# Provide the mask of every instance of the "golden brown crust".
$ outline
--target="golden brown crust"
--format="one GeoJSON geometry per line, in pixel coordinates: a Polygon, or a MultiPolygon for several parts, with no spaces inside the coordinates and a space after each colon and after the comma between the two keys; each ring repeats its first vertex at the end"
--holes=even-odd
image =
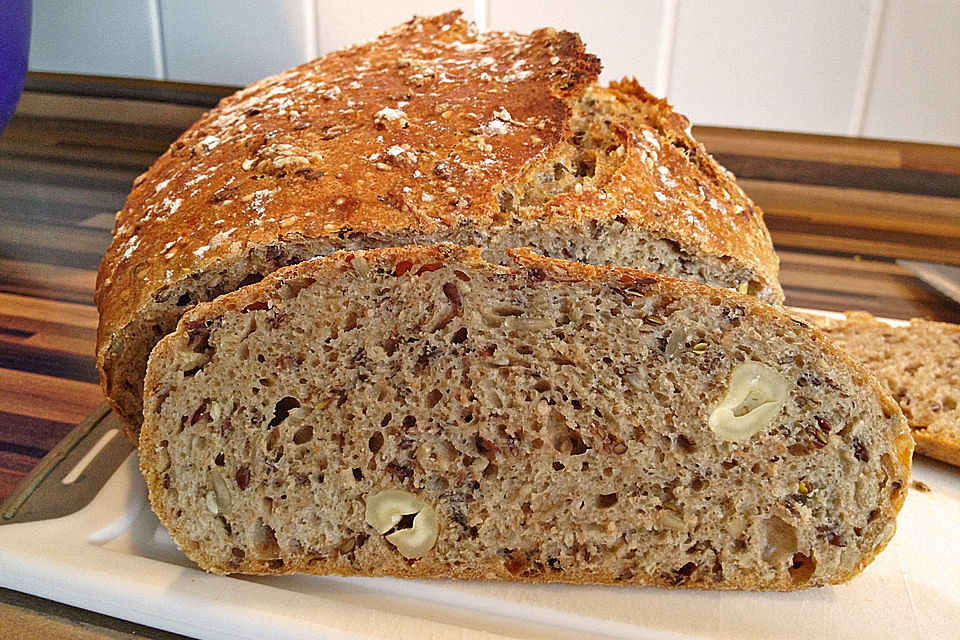
{"type": "Polygon", "coordinates": [[[960,466],[960,449],[955,444],[947,442],[937,438],[929,436],[920,431],[914,433],[914,438],[917,448],[917,452],[956,466],[960,466]]]}
{"type": "Polygon", "coordinates": [[[643,131],[623,131],[629,140],[630,158],[620,172],[625,179],[611,181],[618,188],[617,200],[640,223],[680,242],[696,244],[704,253],[735,256],[761,273],[777,274],[779,265],[762,213],[737,185],[733,174],[718,164],[691,135],[689,120],[665,101],[649,93],[632,78],[610,84],[610,91],[631,100],[643,103],[658,135],[656,144],[643,131]],[[655,159],[656,176],[652,180],[650,168],[645,169],[643,164],[650,155],[655,159]]]}
{"type": "Polygon", "coordinates": [[[600,65],[575,34],[544,28],[528,36],[509,33],[479,33],[456,12],[412,20],[372,42],[346,48],[257,83],[229,97],[183,134],[148,172],[139,177],[117,221],[113,241],[99,269],[96,297],[100,315],[97,352],[102,384],[133,439],[138,425],[126,423],[139,408],[121,406],[114,386],[133,383],[129,373],[118,373],[124,360],[139,357],[131,345],[152,323],[136,324],[164,302],[165,292],[264,246],[372,234],[398,242],[450,239],[464,229],[488,234],[523,219],[536,218],[544,229],[569,229],[587,220],[605,221],[621,216],[695,254],[714,256],[753,273],[772,301],[783,299],[777,281],[777,261],[759,210],[690,136],[688,120],[629,80],[602,90],[649,113],[649,125],[614,124],[628,157],[605,185],[558,195],[544,205],[509,214],[502,212],[497,195],[535,165],[553,157],[571,132],[571,102],[597,81],[600,65]]]}
{"type": "Polygon", "coordinates": [[[118,219],[115,237],[98,273],[97,299],[102,315],[99,338],[102,343],[142,306],[157,289],[229,253],[231,243],[255,244],[281,237],[332,235],[342,232],[429,231],[464,224],[490,226],[498,220],[497,186],[518,173],[523,164],[551,150],[569,131],[567,98],[578,93],[599,74],[599,60],[585,52],[576,34],[545,29],[526,37],[502,32],[479,35],[456,12],[430,18],[413,20],[371,42],[344,49],[259,82],[227,98],[183,134],[148,172],[139,177],[118,219]],[[503,134],[483,136],[483,125],[501,121],[495,114],[504,111],[521,126],[502,126],[503,134]]]}
{"type": "MultiPolygon", "coordinates": [[[[596,280],[620,286],[637,282],[651,293],[679,297],[694,295],[709,296],[714,303],[738,306],[747,314],[767,317],[774,323],[784,325],[797,324],[808,329],[812,338],[823,350],[823,356],[853,371],[855,381],[877,395],[885,412],[897,425],[887,434],[897,453],[890,480],[905,488],[909,482],[913,444],[905,419],[896,402],[888,396],[874,376],[831,342],[824,334],[807,323],[793,318],[781,309],[736,292],[627,268],[592,265],[543,257],[528,249],[517,249],[509,252],[517,267],[492,265],[483,260],[480,248],[442,244],[433,246],[414,245],[365,251],[342,252],[280,269],[261,281],[197,306],[184,315],[175,331],[160,341],[150,357],[163,359],[188,340],[186,326],[214,320],[226,313],[276,298],[281,300],[280,285],[286,281],[313,277],[320,270],[347,270],[352,259],[366,255],[368,263],[398,264],[406,261],[413,264],[454,262],[509,273],[521,273],[536,268],[550,281],[569,282],[596,280]]],[[[265,561],[246,559],[230,567],[220,565],[200,552],[195,543],[180,536],[173,516],[160,502],[162,480],[157,453],[161,449],[154,421],[146,420],[139,440],[141,468],[148,484],[152,507],[180,547],[205,570],[220,573],[288,574],[293,573],[351,576],[392,576],[410,578],[456,577],[466,579],[503,580],[543,583],[557,580],[544,576],[530,577],[511,573],[505,569],[491,565],[489,570],[453,568],[429,556],[412,563],[389,557],[373,572],[358,572],[346,562],[335,558],[287,560],[278,568],[265,561]]],[[[577,584],[632,584],[679,588],[676,583],[655,575],[637,575],[626,579],[608,572],[568,570],[563,573],[562,582],[577,584]]],[[[744,573],[721,584],[708,580],[693,580],[683,583],[682,587],[710,590],[748,589],[797,590],[805,587],[787,578],[773,584],[763,583],[744,573]]],[[[888,537],[867,553],[848,572],[832,577],[830,584],[843,583],[862,571],[889,542],[895,529],[891,529],[888,537]]],[[[878,517],[888,521],[892,527],[905,499],[906,489],[894,493],[878,517]]],[[[150,367],[144,388],[151,389],[160,386],[163,369],[150,367]]],[[[155,400],[147,396],[147,414],[155,400]]]]}

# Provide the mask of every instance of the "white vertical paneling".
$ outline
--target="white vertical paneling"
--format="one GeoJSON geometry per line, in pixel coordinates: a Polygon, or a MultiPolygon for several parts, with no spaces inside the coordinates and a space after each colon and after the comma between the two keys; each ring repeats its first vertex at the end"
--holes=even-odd
{"type": "Polygon", "coordinates": [[[665,96],[670,85],[670,79],[673,68],[673,55],[675,48],[675,41],[677,21],[677,12],[679,0],[664,0],[660,29],[660,37],[658,49],[656,77],[652,92],[661,97],[665,96]]]}
{"type": "Polygon", "coordinates": [[[878,53],[863,123],[863,134],[868,136],[954,144],[960,144],[960,3],[956,0],[889,0],[881,32],[878,53]]]}
{"type": "Polygon", "coordinates": [[[304,5],[304,19],[303,26],[307,56],[310,60],[320,55],[319,50],[317,27],[317,18],[316,14],[317,4],[316,0],[301,0],[304,5]]]}
{"type": "Polygon", "coordinates": [[[163,79],[167,78],[166,62],[164,49],[162,23],[160,12],[159,0],[150,0],[150,23],[151,37],[154,56],[154,70],[157,77],[163,79]]]}
{"type": "Polygon", "coordinates": [[[603,79],[608,80],[629,76],[635,77],[646,86],[654,88],[658,75],[659,46],[661,39],[660,27],[663,8],[663,0],[559,0],[548,2],[537,0],[489,0],[488,25],[490,29],[529,32],[537,28],[552,27],[579,32],[589,52],[599,56],[603,63],[603,79]]]}
{"type": "Polygon", "coordinates": [[[462,10],[466,19],[474,20],[475,3],[471,0],[394,0],[387,2],[380,0],[318,0],[316,9],[318,41],[320,52],[325,53],[353,44],[367,41],[374,38],[384,31],[411,19],[414,15],[427,16],[443,13],[455,9],[462,10]]]}
{"type": "Polygon", "coordinates": [[[268,2],[255,0],[160,0],[164,47],[168,80],[244,85],[296,65],[312,57],[311,42],[307,37],[310,21],[305,0],[272,0],[268,2]]]}
{"type": "Polygon", "coordinates": [[[861,57],[860,70],[847,133],[853,136],[861,135],[867,100],[871,90],[876,60],[878,55],[880,34],[885,12],[887,0],[871,0],[871,8],[868,23],[868,28],[861,57]]]}
{"type": "Polygon", "coordinates": [[[488,31],[488,5],[487,0],[474,0],[473,19],[480,31],[488,31]]]}
{"type": "Polygon", "coordinates": [[[156,40],[157,33],[152,27],[153,8],[151,0],[34,0],[29,67],[34,70],[85,74],[116,75],[151,78],[161,78],[160,44],[156,40]]]}
{"type": "Polygon", "coordinates": [[[698,2],[680,0],[672,75],[667,97],[695,122],[740,127],[796,130],[839,134],[846,133],[855,96],[861,57],[868,32],[870,5],[869,0],[800,0],[792,2],[769,2],[765,0],[698,2]]]}

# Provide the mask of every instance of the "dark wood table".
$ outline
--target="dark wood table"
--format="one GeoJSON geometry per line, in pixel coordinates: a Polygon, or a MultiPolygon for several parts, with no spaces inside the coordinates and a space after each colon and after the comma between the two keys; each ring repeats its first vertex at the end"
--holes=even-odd
{"type": "MultiPolygon", "coordinates": [[[[93,296],[97,265],[109,242],[115,212],[121,207],[132,182],[189,125],[231,88],[44,74],[32,74],[14,120],[0,138],[0,499],[4,498],[56,443],[103,401],[94,364],[94,345],[97,316],[93,296]]],[[[696,127],[694,133],[721,162],[739,176],[742,187],[763,209],[781,259],[781,279],[790,305],[830,310],[861,309],[892,318],[923,317],[960,323],[960,308],[935,293],[893,261],[902,257],[960,265],[960,148],[802,134],[696,127]]],[[[10,592],[0,594],[0,637],[23,627],[23,620],[44,620],[46,632],[11,637],[135,637],[143,628],[95,616],[10,592]]]]}

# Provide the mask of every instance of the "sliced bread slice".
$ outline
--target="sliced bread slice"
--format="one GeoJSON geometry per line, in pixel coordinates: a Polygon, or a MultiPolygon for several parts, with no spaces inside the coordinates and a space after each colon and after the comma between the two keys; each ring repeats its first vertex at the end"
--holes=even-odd
{"type": "Polygon", "coordinates": [[[912,444],[902,413],[873,377],[815,330],[751,296],[629,269],[590,266],[512,250],[516,268],[486,263],[478,250],[442,245],[338,253],[279,270],[265,280],[193,308],[151,354],[145,386],[145,421],[139,448],[153,508],[185,553],[207,571],[461,578],[638,584],[719,589],[794,589],[843,581],[858,573],[890,539],[906,491],[912,444]]]}
{"type": "Polygon", "coordinates": [[[843,321],[808,315],[804,316],[856,359],[877,375],[900,406],[907,419],[916,444],[916,452],[956,465],[960,465],[960,332],[960,325],[913,318],[908,327],[895,327],[882,322],[865,312],[850,311],[843,321]]]}

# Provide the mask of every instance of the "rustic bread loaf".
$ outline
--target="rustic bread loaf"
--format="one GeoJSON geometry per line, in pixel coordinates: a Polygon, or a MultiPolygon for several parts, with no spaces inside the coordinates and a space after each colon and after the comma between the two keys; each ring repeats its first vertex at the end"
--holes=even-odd
{"type": "Polygon", "coordinates": [[[133,439],[140,428],[143,373],[150,350],[189,307],[255,280],[281,266],[338,250],[446,241],[484,246],[487,259],[503,261],[507,247],[528,246],[543,254],[594,263],[616,263],[749,292],[776,304],[782,300],[775,255],[760,213],[732,179],[690,135],[688,120],[629,80],[605,88],[596,84],[599,61],[585,52],[577,35],[545,29],[528,36],[506,33],[480,33],[453,13],[407,23],[372,42],[345,49],[258,83],[230,97],[196,123],[137,182],[117,220],[114,240],[101,265],[98,281],[98,365],[105,393],[133,439]]]}
{"type": "Polygon", "coordinates": [[[890,539],[906,490],[913,444],[901,412],[872,376],[811,328],[751,296],[638,271],[543,258],[526,249],[511,252],[519,266],[511,268],[484,262],[479,250],[442,245],[345,252],[279,270],[261,282],[196,306],[154,350],[149,361],[140,454],[153,508],[185,553],[207,571],[465,578],[786,590],[843,581],[860,571],[890,539]]]}
{"type": "Polygon", "coordinates": [[[847,312],[845,320],[836,320],[808,314],[804,315],[854,358],[871,370],[888,389],[906,416],[919,453],[956,465],[960,465],[960,411],[957,406],[960,401],[960,326],[914,318],[908,327],[893,327],[877,320],[867,312],[847,312]]]}

